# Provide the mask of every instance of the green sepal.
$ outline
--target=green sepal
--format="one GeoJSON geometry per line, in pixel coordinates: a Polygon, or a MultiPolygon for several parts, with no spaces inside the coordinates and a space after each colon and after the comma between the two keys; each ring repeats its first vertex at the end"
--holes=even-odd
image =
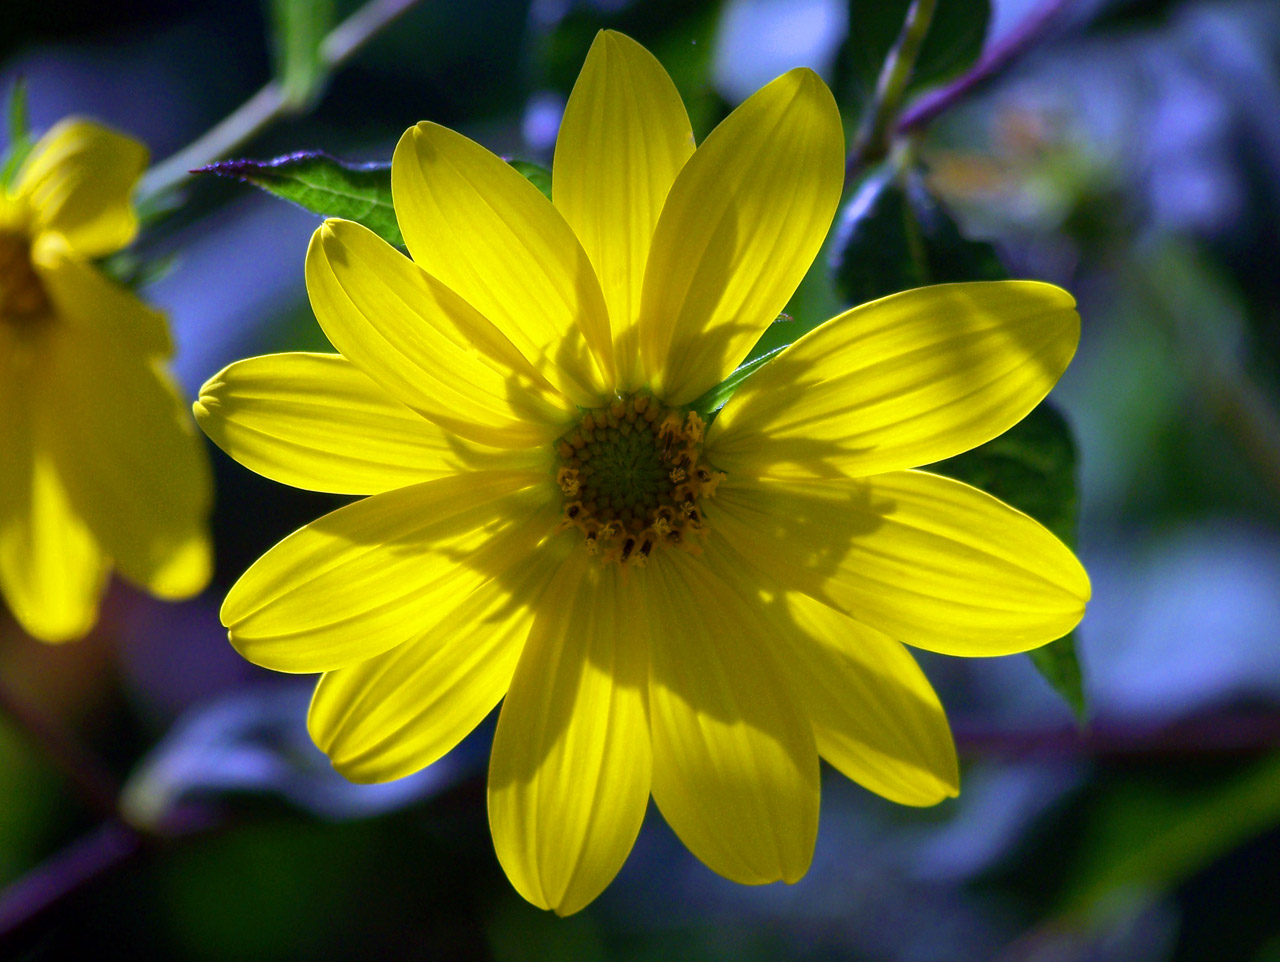
{"type": "Polygon", "coordinates": [[[690,409],[697,412],[708,422],[714,419],[715,414],[723,407],[743,382],[786,348],[776,348],[770,352],[746,362],[734,370],[726,379],[703,394],[689,405],[690,409]]]}

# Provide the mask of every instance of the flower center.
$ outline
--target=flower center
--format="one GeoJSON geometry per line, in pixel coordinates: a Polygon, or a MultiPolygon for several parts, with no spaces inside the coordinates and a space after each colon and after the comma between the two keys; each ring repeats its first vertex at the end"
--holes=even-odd
{"type": "Polygon", "coordinates": [[[0,233],[0,322],[7,321],[19,323],[32,321],[46,315],[50,309],[50,304],[46,293],[31,264],[29,245],[26,239],[16,234],[0,233]]]}
{"type": "Polygon", "coordinates": [[[698,499],[711,497],[723,474],[700,462],[704,423],[696,412],[664,407],[653,397],[642,394],[618,399],[606,408],[587,412],[579,424],[555,444],[562,463],[556,477],[566,499],[562,525],[583,531],[585,548],[606,562],[642,566],[657,546],[677,547],[697,553],[701,550],[697,540],[706,529],[698,499]]]}

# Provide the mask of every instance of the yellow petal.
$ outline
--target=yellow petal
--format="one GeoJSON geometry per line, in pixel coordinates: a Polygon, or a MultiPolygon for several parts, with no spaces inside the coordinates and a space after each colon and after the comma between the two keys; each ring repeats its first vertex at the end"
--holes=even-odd
{"type": "Polygon", "coordinates": [[[545,382],[483,317],[472,307],[369,230],[350,221],[329,220],[313,236],[306,259],[307,289],[318,321],[335,347],[390,394],[442,427],[471,440],[502,447],[525,447],[547,443],[563,432],[571,405],[548,389],[545,382]]]}
{"type": "Polygon", "coordinates": [[[43,365],[18,346],[14,330],[0,323],[0,473],[0,593],[24,631],[48,643],[79,639],[93,627],[108,569],[103,556],[89,530],[73,508],[48,450],[48,436],[55,427],[49,423],[43,393],[43,365]]]}
{"type": "Polygon", "coordinates": [[[819,797],[818,764],[813,732],[769,647],[773,642],[761,629],[757,610],[749,609],[700,560],[677,551],[655,552],[641,580],[653,625],[651,636],[650,710],[653,744],[653,796],[665,819],[688,848],[709,867],[732,880],[748,884],[798,880],[808,869],[816,836],[819,797]]]}
{"type": "Polygon", "coordinates": [[[615,381],[607,308],[589,260],[566,222],[539,190],[501,158],[460,134],[434,124],[420,123],[403,134],[392,161],[392,190],[398,222],[413,260],[491,321],[546,378],[579,406],[597,406],[615,381]]]}
{"type": "Polygon", "coordinates": [[[58,318],[79,330],[89,329],[109,333],[112,339],[126,341],[128,350],[157,359],[167,358],[174,352],[165,315],[144,303],[129,290],[106,277],[92,265],[75,254],[65,239],[56,234],[47,234],[40,237],[31,248],[32,263],[58,318]]]}
{"type": "Polygon", "coordinates": [[[733,474],[779,478],[828,478],[872,475],[934,462],[967,450],[1001,434],[1028,414],[1047,394],[1070,361],[1079,338],[1079,320],[1068,292],[1040,282],[1008,281],[941,285],[904,292],[858,307],[830,321],[798,341],[752,376],[735,394],[708,431],[708,454],[717,466],[733,474]]]}
{"type": "MultiPolygon", "coordinates": [[[[86,317],[60,319],[47,330],[44,388],[56,427],[49,439],[50,449],[73,504],[121,575],[163,598],[185,598],[203,589],[211,575],[211,551],[206,523],[213,491],[207,454],[174,381],[149,349],[157,347],[155,313],[118,287],[94,324],[86,317]]],[[[40,271],[67,290],[87,279],[87,268],[68,257],[43,261],[40,271]]]]}
{"type": "Polygon", "coordinates": [[[745,601],[759,606],[759,617],[769,619],[779,657],[814,727],[819,753],[843,774],[874,792],[904,805],[932,805],[958,793],[959,777],[956,754],[945,712],[928,680],[904,645],[799,592],[777,598],[782,604],[768,603],[761,597],[757,572],[744,557],[725,547],[722,541],[712,541],[707,548],[709,560],[745,601]]]}
{"type": "Polygon", "coordinates": [[[657,225],[646,269],[639,324],[642,358],[649,383],[670,404],[688,403],[728,375],[784,307],[822,245],[841,195],[844,175],[843,138],[838,108],[825,84],[809,69],[796,69],[771,82],[738,107],[711,134],[677,175],[657,225]]]}
{"type": "Polygon", "coordinates": [[[779,584],[826,602],[858,620],[910,645],[959,656],[993,656],[1028,650],[1066,634],[1079,622],[1090,593],[1087,575],[1070,550],[1039,523],[981,491],[954,480],[917,471],[902,471],[861,480],[788,482],[728,479],[705,508],[710,526],[779,584]]]}
{"type": "MultiPolygon", "coordinates": [[[[468,593],[440,597],[428,623],[413,626],[413,639],[371,659],[326,673],[316,687],[307,724],[312,737],[340,773],[355,782],[381,782],[403,777],[429,765],[447,753],[491,711],[506,691],[533,619],[533,613],[562,556],[544,545],[530,553],[524,533],[514,529],[503,534],[506,558],[493,557],[493,578],[468,593]]],[[[541,519],[531,518],[530,523],[545,522],[547,531],[554,523],[554,512],[541,519]]]]}
{"type": "Polygon", "coordinates": [[[609,312],[621,387],[629,391],[640,384],[639,354],[636,331],[645,266],[655,226],[674,179],[695,148],[690,123],[677,90],[662,66],[643,46],[615,31],[598,32],[565,108],[556,144],[552,183],[554,202],[581,241],[600,281],[609,312]]]}
{"type": "Polygon", "coordinates": [[[530,546],[549,531],[531,520],[560,494],[545,473],[494,471],[452,476],[378,494],[339,509],[294,532],[257,560],[230,590],[220,612],[232,643],[245,658],[263,667],[286,672],[329,671],[372,658],[392,647],[420,637],[439,617],[441,604],[477,587],[503,568],[508,553],[527,540],[530,546]]]}
{"type": "Polygon", "coordinates": [[[540,610],[502,708],[493,744],[488,785],[489,820],[498,857],[514,887],[530,902],[566,916],[580,910],[595,898],[615,876],[631,850],[645,814],[650,788],[651,751],[645,705],[648,653],[636,580],[618,566],[602,567],[582,550],[574,550],[539,603],[540,610]]]}
{"type": "Polygon", "coordinates": [[[407,408],[340,355],[293,353],[251,358],[233,363],[204,384],[195,407],[196,421],[218,446],[246,467],[276,481],[306,489],[346,494],[372,494],[455,473],[523,464],[533,470],[548,456],[539,451],[520,452],[483,448],[460,439],[407,408]]]}
{"type": "Polygon", "coordinates": [[[46,231],[62,234],[76,255],[92,258],[108,254],[129,244],[137,232],[137,221],[130,203],[130,193],[146,165],[148,154],[146,147],[136,140],[89,121],[70,119],[58,123],[39,139],[20,172],[12,191],[27,206],[30,218],[29,231],[34,237],[46,231]]]}

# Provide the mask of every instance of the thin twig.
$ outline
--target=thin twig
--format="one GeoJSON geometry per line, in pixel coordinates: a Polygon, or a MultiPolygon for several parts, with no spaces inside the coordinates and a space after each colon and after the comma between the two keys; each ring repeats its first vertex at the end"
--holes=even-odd
{"type": "Polygon", "coordinates": [[[965,758],[990,758],[1011,759],[1084,757],[1107,760],[1177,760],[1195,756],[1219,758],[1267,753],[1280,747],[1280,713],[1259,712],[1202,716],[1163,725],[1124,724],[1116,722],[1098,722],[1083,731],[1072,725],[1028,730],[1001,728],[986,729],[959,721],[953,726],[958,752],[965,758]]]}
{"type": "Polygon", "coordinates": [[[137,831],[115,820],[104,823],[12,884],[0,894],[0,953],[7,957],[18,949],[17,943],[27,934],[32,926],[93,882],[134,858],[142,850],[143,838],[137,831]]]}
{"type": "Polygon", "coordinates": [[[890,136],[936,7],[936,0],[914,0],[907,12],[902,29],[880,72],[869,112],[865,117],[846,164],[846,181],[867,164],[877,161],[887,154],[890,136]]]}
{"type": "MultiPolygon", "coordinates": [[[[226,155],[296,109],[277,82],[273,80],[264,86],[239,108],[185,148],[153,167],[144,175],[138,191],[139,204],[173,188],[187,178],[194,168],[204,166],[226,155]]],[[[320,61],[329,73],[348,61],[378,33],[416,4],[419,0],[371,0],[326,35],[320,46],[320,61]]]]}
{"type": "Polygon", "coordinates": [[[104,818],[115,817],[119,786],[118,781],[104,764],[34,706],[0,681],[0,710],[7,714],[20,729],[40,747],[44,756],[68,779],[83,802],[104,818]]]}
{"type": "Polygon", "coordinates": [[[898,117],[895,129],[897,133],[905,133],[927,124],[986,81],[1008,69],[1011,65],[1039,43],[1056,20],[1069,6],[1072,0],[1046,0],[1040,6],[983,55],[974,66],[954,81],[919,98],[898,117]]]}

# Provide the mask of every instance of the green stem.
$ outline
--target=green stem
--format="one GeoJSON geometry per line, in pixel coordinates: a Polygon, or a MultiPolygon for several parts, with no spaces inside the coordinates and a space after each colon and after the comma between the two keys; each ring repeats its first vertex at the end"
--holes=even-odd
{"type": "Polygon", "coordinates": [[[888,154],[891,136],[922,46],[933,17],[937,0],[914,0],[908,10],[901,33],[887,57],[878,79],[874,97],[849,157],[847,168],[847,179],[867,164],[876,162],[888,154]]]}
{"type": "MultiPolygon", "coordinates": [[[[144,176],[138,190],[136,203],[140,206],[182,183],[194,169],[214,162],[256,136],[273,123],[295,112],[297,108],[278,81],[274,80],[264,86],[239,108],[191,144],[150,169],[144,176]]],[[[378,33],[416,4],[419,0],[371,0],[328,33],[320,45],[320,59],[327,71],[335,70],[347,62],[378,33]]]]}

